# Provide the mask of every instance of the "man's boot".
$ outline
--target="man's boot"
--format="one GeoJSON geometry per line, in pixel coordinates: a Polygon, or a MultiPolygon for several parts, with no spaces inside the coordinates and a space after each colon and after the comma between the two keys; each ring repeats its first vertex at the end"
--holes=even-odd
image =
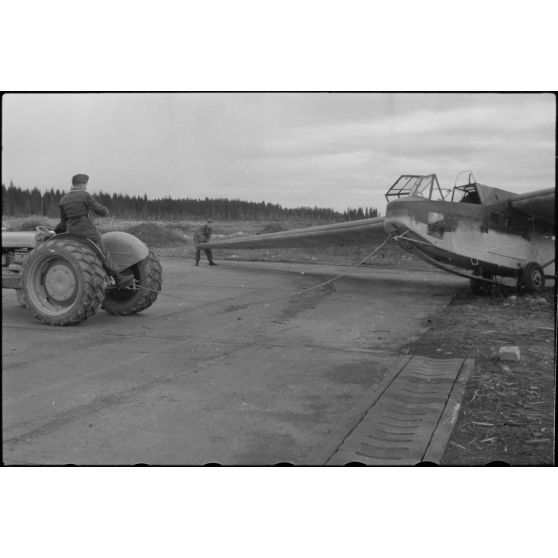
{"type": "Polygon", "coordinates": [[[210,261],[209,264],[210,266],[214,266],[218,265],[213,261],[210,261]]]}

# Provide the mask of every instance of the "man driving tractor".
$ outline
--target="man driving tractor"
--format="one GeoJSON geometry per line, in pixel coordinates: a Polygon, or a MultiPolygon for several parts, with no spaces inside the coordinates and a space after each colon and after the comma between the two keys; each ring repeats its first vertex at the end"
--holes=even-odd
{"type": "Polygon", "coordinates": [[[122,288],[132,284],[134,279],[132,275],[124,275],[118,272],[110,257],[109,253],[102,241],[101,236],[90,217],[90,213],[100,216],[109,216],[109,209],[98,202],[87,190],[89,176],[85,174],[78,174],[72,177],[72,188],[60,201],[60,221],[56,226],[54,230],[56,234],[67,232],[73,235],[81,237],[94,244],[98,251],[102,256],[103,266],[108,275],[114,279],[117,288],[122,288]]]}

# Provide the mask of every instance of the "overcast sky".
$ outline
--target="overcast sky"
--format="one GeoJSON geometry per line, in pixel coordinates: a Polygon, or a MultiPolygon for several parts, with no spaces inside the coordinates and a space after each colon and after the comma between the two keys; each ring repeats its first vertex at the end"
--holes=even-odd
{"type": "Polygon", "coordinates": [[[16,186],[67,189],[72,175],[81,172],[91,175],[89,190],[158,197],[218,197],[279,203],[286,207],[305,205],[343,209],[369,205],[385,211],[384,193],[400,174],[437,174],[442,187],[452,186],[458,171],[471,168],[479,182],[520,193],[555,186],[555,98],[548,94],[298,94],[11,94],[3,97],[2,162],[2,183],[7,185],[11,179],[16,186]]]}

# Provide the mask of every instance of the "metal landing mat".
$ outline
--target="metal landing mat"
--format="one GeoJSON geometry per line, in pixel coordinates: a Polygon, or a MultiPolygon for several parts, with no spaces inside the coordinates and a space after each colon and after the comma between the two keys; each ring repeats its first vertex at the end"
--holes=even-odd
{"type": "Polygon", "coordinates": [[[351,462],[358,462],[368,465],[414,465],[423,461],[439,463],[456,420],[467,381],[474,366],[474,359],[433,359],[420,356],[411,356],[403,365],[387,386],[371,404],[356,425],[349,433],[335,452],[327,461],[326,465],[344,465],[351,462]]]}

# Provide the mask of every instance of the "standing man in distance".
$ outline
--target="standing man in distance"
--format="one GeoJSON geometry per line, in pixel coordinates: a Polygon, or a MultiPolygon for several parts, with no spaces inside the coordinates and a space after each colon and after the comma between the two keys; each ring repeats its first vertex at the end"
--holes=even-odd
{"type": "MultiPolygon", "coordinates": [[[[194,240],[196,244],[195,265],[198,266],[201,255],[201,249],[198,245],[207,242],[210,240],[213,230],[211,226],[212,220],[207,218],[207,222],[195,232],[194,236],[194,240]]],[[[213,266],[217,265],[213,260],[212,252],[211,249],[204,249],[204,252],[209,262],[209,266],[213,266]]]]}
{"type": "Polygon", "coordinates": [[[60,221],[56,226],[54,230],[57,234],[65,232],[84,238],[95,244],[102,256],[103,266],[108,275],[114,278],[116,286],[119,288],[127,286],[133,283],[133,275],[120,275],[111,259],[108,251],[102,241],[101,236],[90,217],[90,213],[100,216],[109,216],[109,209],[98,202],[87,190],[89,176],[84,174],[77,174],[72,177],[72,188],[60,201],[60,221]]]}

